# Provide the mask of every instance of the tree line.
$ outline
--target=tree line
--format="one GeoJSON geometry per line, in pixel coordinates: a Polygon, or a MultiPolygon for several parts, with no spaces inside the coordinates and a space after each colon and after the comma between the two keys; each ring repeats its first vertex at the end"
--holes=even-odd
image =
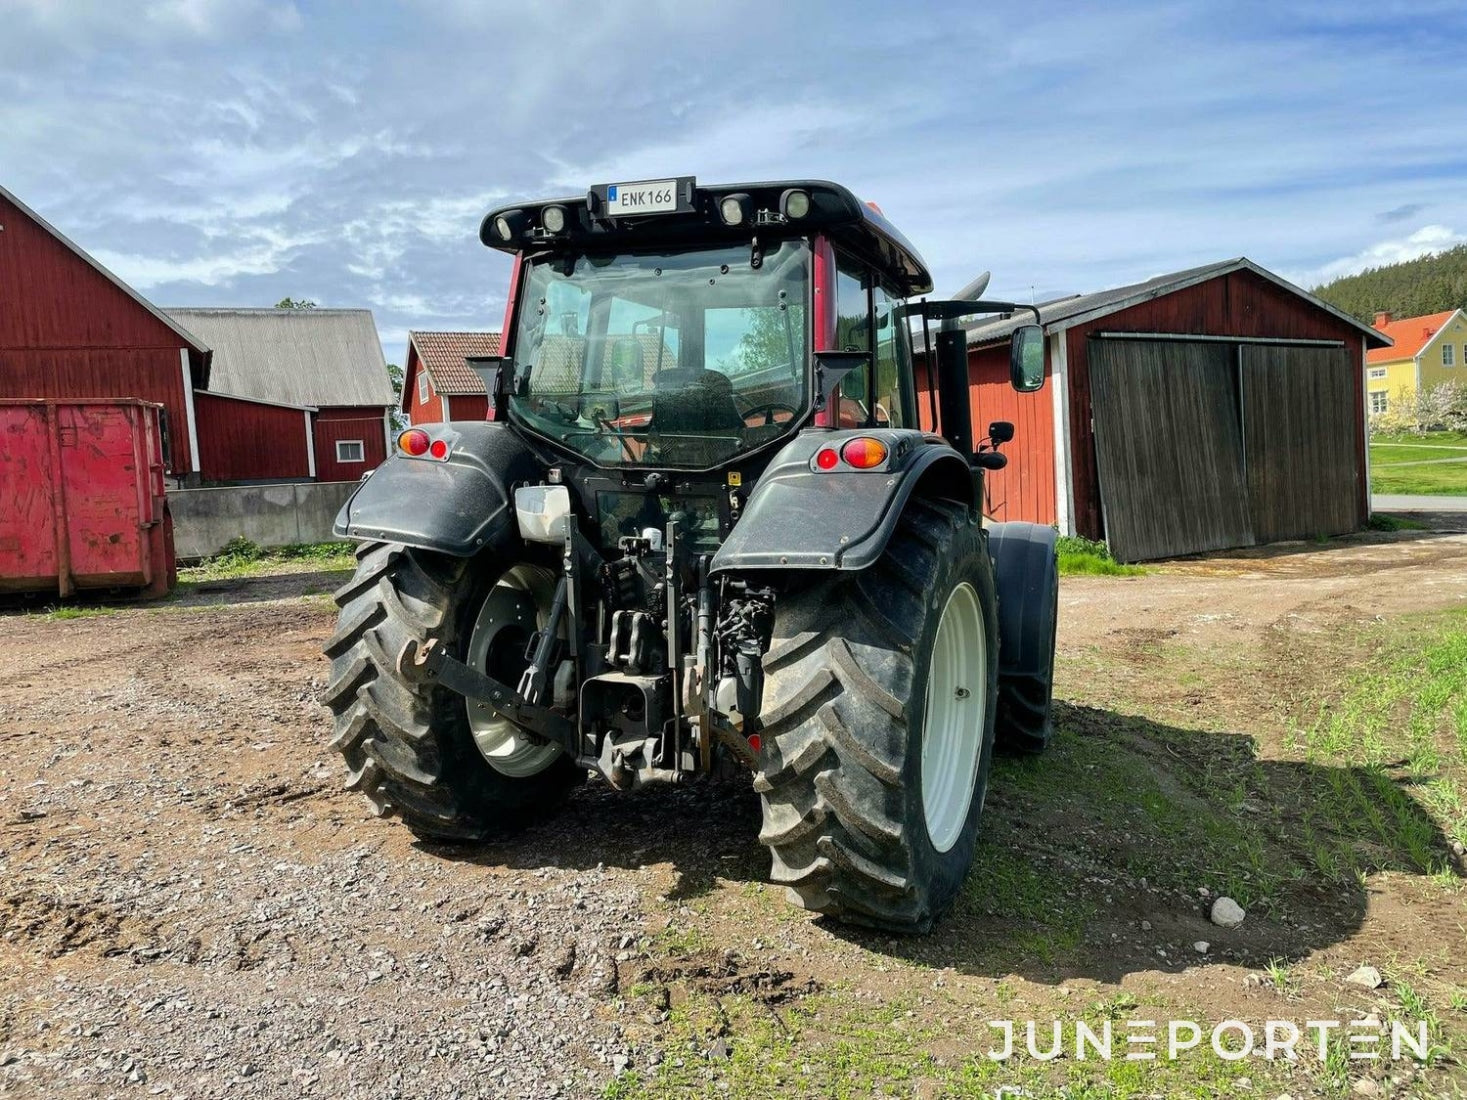
{"type": "Polygon", "coordinates": [[[1312,293],[1368,324],[1378,311],[1389,311],[1397,318],[1431,314],[1458,308],[1467,308],[1467,244],[1406,262],[1367,269],[1359,274],[1344,277],[1315,288],[1312,293]]]}

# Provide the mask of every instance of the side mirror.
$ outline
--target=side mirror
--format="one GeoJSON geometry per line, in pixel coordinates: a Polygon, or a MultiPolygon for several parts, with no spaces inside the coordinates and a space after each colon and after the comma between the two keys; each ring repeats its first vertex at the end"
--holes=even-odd
{"type": "Polygon", "coordinates": [[[995,446],[1008,443],[1014,438],[1015,430],[1013,423],[1005,421],[995,421],[990,423],[988,430],[989,439],[995,446]]]}
{"type": "Polygon", "coordinates": [[[1019,392],[1035,392],[1043,387],[1045,374],[1043,329],[1040,325],[1024,325],[1014,330],[1011,339],[1011,352],[1010,373],[1012,387],[1019,392]]]}

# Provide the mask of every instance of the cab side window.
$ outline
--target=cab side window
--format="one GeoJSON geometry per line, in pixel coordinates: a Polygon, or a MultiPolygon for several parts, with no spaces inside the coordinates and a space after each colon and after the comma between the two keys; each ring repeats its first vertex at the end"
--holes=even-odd
{"type": "MultiPolygon", "coordinates": [[[[845,351],[872,351],[870,297],[872,281],[869,268],[865,264],[838,254],[837,265],[835,349],[845,351]]],[[[856,427],[870,424],[870,379],[867,371],[852,371],[842,380],[839,427],[856,427]]]]}
{"type": "Polygon", "coordinates": [[[907,427],[916,421],[909,415],[914,397],[911,391],[912,371],[909,335],[902,303],[878,285],[873,290],[874,311],[873,315],[876,338],[873,387],[873,411],[876,425],[898,428],[907,427]]]}

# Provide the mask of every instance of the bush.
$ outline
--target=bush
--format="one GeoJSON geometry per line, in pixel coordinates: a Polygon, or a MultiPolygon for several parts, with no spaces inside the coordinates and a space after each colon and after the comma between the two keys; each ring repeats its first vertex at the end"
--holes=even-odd
{"type": "Polygon", "coordinates": [[[1414,396],[1402,388],[1391,400],[1387,412],[1371,415],[1370,422],[1371,431],[1419,434],[1440,430],[1467,431],[1467,385],[1457,381],[1451,381],[1417,392],[1414,396]]]}
{"type": "Polygon", "coordinates": [[[1092,540],[1077,536],[1065,536],[1061,535],[1057,544],[1059,570],[1062,575],[1099,575],[1126,576],[1143,574],[1147,571],[1140,566],[1117,563],[1104,542],[1092,540]]]}
{"type": "Polygon", "coordinates": [[[259,561],[264,555],[264,549],[249,539],[241,535],[231,539],[207,560],[212,563],[223,565],[238,565],[259,561]]]}

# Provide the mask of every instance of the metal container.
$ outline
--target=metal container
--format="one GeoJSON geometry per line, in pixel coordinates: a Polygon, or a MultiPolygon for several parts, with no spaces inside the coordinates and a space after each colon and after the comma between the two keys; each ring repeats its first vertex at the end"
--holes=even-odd
{"type": "Polygon", "coordinates": [[[64,598],[80,590],[132,590],[149,598],[167,595],[176,580],[173,532],[165,497],[162,405],[133,399],[0,400],[0,592],[54,591],[64,598]]]}

